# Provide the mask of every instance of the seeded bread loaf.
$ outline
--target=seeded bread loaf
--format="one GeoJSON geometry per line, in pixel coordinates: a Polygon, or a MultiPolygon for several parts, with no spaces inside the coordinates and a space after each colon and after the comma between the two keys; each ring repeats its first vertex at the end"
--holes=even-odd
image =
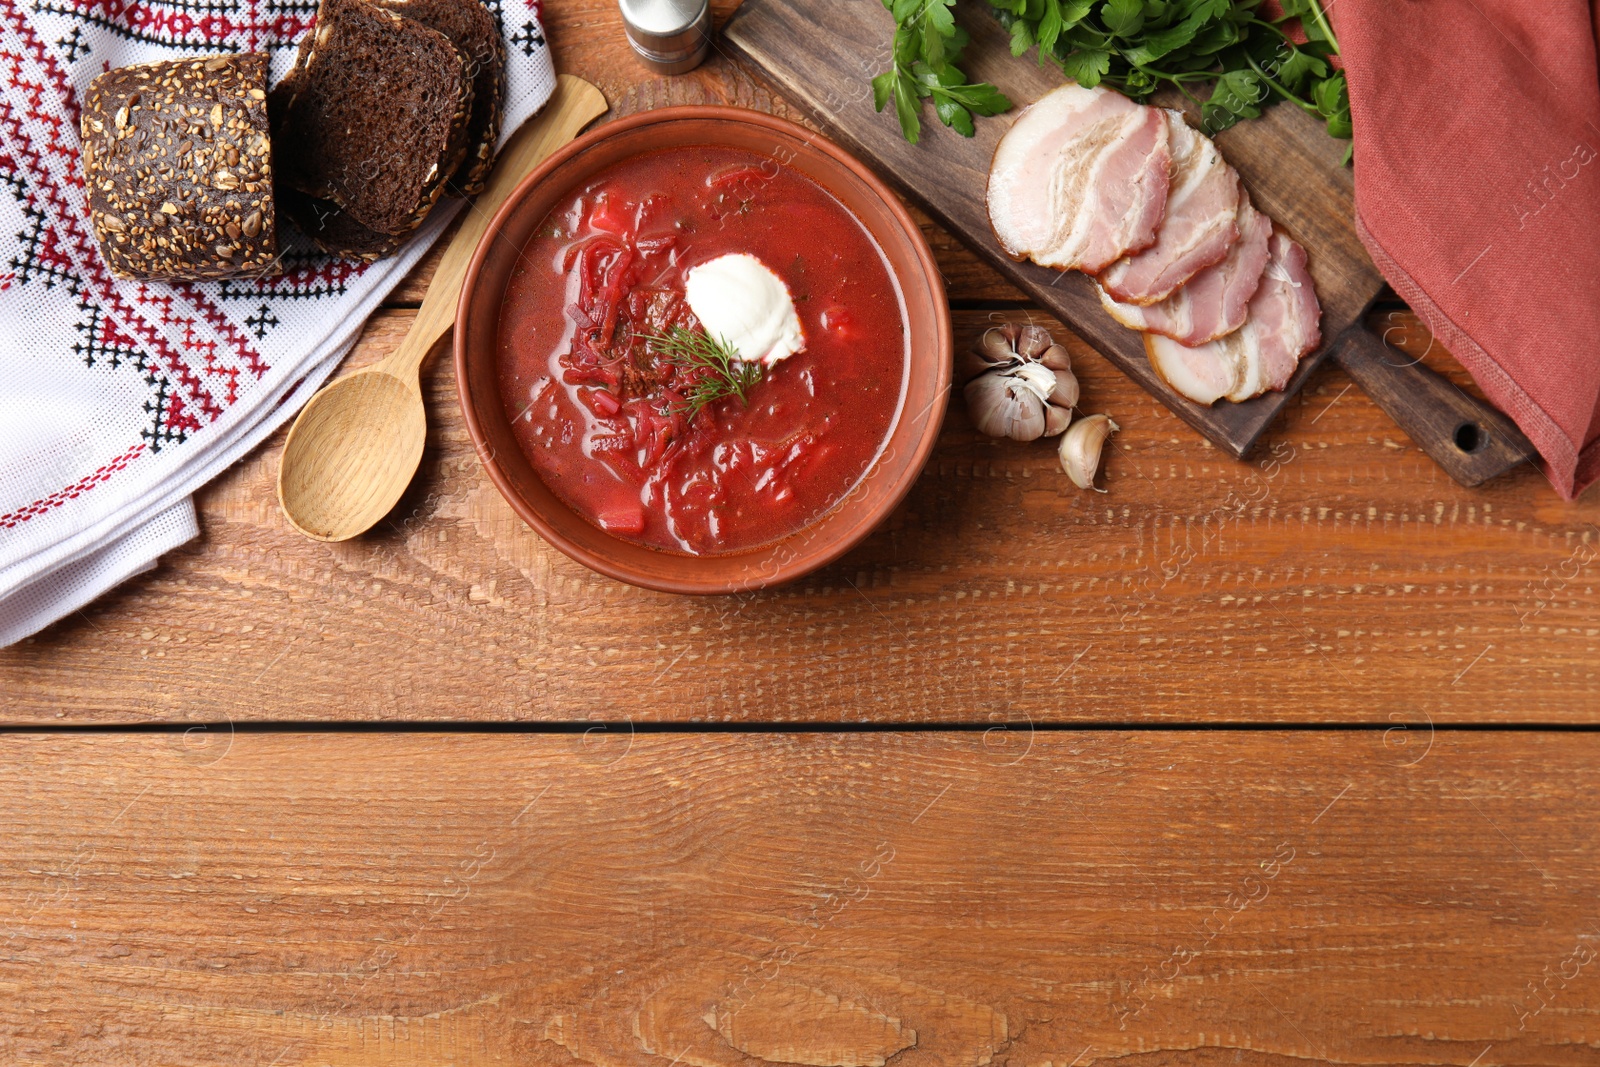
{"type": "Polygon", "coordinates": [[[374,0],[380,7],[410,19],[447,36],[468,61],[474,80],[471,112],[464,135],[464,157],[447,183],[446,194],[470,198],[482,191],[493,162],[500,130],[505,72],[504,42],[494,18],[480,0],[374,0]]]}
{"type": "Polygon", "coordinates": [[[117,277],[157,280],[196,280],[262,272],[273,265],[277,251],[266,93],[268,61],[264,54],[240,54],[161,61],[116,69],[97,76],[86,95],[81,124],[83,166],[92,222],[107,265],[117,277]]]}
{"type": "Polygon", "coordinates": [[[301,43],[295,67],[274,92],[273,137],[282,183],[311,197],[336,203],[353,222],[378,233],[402,236],[415,228],[431,209],[464,152],[464,137],[471,111],[473,80],[468,63],[444,34],[361,0],[322,0],[314,29],[301,43]]]}

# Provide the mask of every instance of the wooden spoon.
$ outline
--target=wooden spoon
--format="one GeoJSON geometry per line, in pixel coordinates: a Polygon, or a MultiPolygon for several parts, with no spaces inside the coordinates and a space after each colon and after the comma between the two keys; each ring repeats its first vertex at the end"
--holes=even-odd
{"type": "Polygon", "coordinates": [[[421,363],[453,324],[464,273],[491,218],[528,172],[608,108],[601,91],[582,79],[562,74],[551,100],[513,136],[500,155],[484,192],[464,210],[462,223],[440,262],[414,323],[396,351],[378,363],[320,389],[300,413],[290,431],[280,465],[277,496],[288,522],[310,538],[340,542],[363,533],[390,511],[410,483],[420,463],[426,436],[426,415],[419,378],[421,363]]]}

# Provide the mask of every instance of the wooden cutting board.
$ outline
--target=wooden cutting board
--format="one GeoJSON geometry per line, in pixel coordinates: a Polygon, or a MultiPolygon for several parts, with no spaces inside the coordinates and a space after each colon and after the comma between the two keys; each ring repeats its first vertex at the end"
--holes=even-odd
{"type": "Polygon", "coordinates": [[[1219,146],[1244,179],[1254,201],[1304,245],[1323,310],[1323,347],[1304,359],[1286,389],[1242,403],[1220,402],[1208,408],[1181,397],[1154,374],[1138,334],[1119,325],[1103,310],[1090,277],[1010,260],[991,233],[984,198],[989,164],[996,145],[1020,109],[1063,82],[1057,68],[1010,55],[1008,35],[980,4],[962,5],[958,17],[973,38],[960,64],[972,80],[993,82],[1018,106],[1006,115],[977,121],[977,136],[967,139],[938,123],[930,107],[924,111],[920,145],[906,143],[891,112],[875,113],[868,79],[886,67],[894,23],[887,9],[873,0],[746,0],[722,32],[728,48],[763,70],[842,141],[899,185],[907,195],[1042,306],[1061,319],[1212,442],[1236,456],[1244,456],[1324,358],[1335,353],[1387,412],[1458,479],[1473,485],[1524,460],[1529,452],[1509,421],[1478,404],[1443,379],[1393,353],[1362,327],[1363,316],[1385,284],[1354,233],[1353,174],[1342,162],[1346,144],[1328,137],[1320,122],[1293,106],[1276,106],[1218,136],[1219,146]]]}

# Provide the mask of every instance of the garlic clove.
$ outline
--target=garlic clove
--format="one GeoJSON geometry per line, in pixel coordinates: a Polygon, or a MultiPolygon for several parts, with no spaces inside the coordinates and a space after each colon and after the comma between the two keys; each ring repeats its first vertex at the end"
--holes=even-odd
{"type": "Polygon", "coordinates": [[[1066,348],[1059,344],[1052,344],[1038,357],[1038,361],[1054,370],[1071,370],[1070,354],[1066,348]]]}
{"type": "Polygon", "coordinates": [[[1051,404],[1068,409],[1075,407],[1079,399],[1079,382],[1070,370],[1057,369],[1052,372],[1054,377],[1054,386],[1047,398],[1051,404]]]}
{"type": "Polygon", "coordinates": [[[1120,428],[1106,415],[1096,414],[1081,419],[1071,424],[1061,438],[1058,452],[1062,469],[1079,489],[1105,490],[1094,487],[1094,480],[1100,464],[1103,446],[1108,437],[1120,428]]]}
{"type": "Polygon", "coordinates": [[[1016,397],[1010,411],[1011,423],[1006,429],[1005,435],[1015,442],[1035,442],[1045,434],[1045,411],[1050,410],[1050,405],[1041,402],[1026,389],[1016,389],[1016,397]]]}
{"type": "Polygon", "coordinates": [[[1022,327],[1018,333],[1014,346],[1016,351],[1026,359],[1035,359],[1055,345],[1051,334],[1042,327],[1030,324],[1022,327]]]}
{"type": "Polygon", "coordinates": [[[1054,436],[1060,434],[1067,429],[1071,421],[1071,412],[1069,407],[1049,404],[1045,413],[1045,428],[1043,436],[1054,436]]]}
{"type": "Polygon", "coordinates": [[[1048,398],[1051,403],[1069,408],[1076,407],[1080,395],[1079,384],[1071,369],[1070,355],[1064,346],[1053,343],[1039,355],[1037,362],[1055,372],[1057,384],[1048,398]]]}
{"type": "Polygon", "coordinates": [[[1004,326],[991,327],[984,332],[977,347],[977,354],[989,363],[1000,363],[1016,359],[1016,350],[1013,344],[1015,335],[1010,323],[1004,326]]]}
{"type": "Polygon", "coordinates": [[[1045,413],[1047,405],[1026,381],[1001,371],[990,371],[974,379],[965,386],[964,395],[969,415],[980,432],[992,437],[1006,437],[1020,441],[1034,441],[1044,433],[1046,421],[1045,413]]]}
{"type": "Polygon", "coordinates": [[[958,358],[957,365],[959,373],[959,379],[964,382],[976,377],[1003,364],[996,361],[992,361],[983,353],[977,350],[973,350],[961,354],[958,358]]]}

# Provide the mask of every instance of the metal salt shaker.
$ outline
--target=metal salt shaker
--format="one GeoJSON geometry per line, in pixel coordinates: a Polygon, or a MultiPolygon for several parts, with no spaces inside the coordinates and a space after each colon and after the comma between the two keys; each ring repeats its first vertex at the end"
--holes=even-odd
{"type": "Polygon", "coordinates": [[[708,0],[618,0],[629,42],[644,64],[657,73],[667,75],[683,73],[699,65],[707,54],[711,36],[711,23],[708,0]]]}

